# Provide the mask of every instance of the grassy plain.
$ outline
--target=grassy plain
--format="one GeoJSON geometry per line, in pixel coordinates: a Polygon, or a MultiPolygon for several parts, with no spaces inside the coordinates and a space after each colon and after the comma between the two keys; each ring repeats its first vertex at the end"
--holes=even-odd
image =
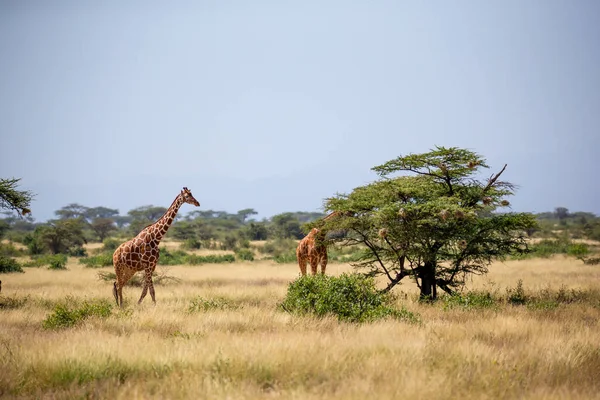
{"type": "MultiPolygon", "coordinates": [[[[52,313],[56,304],[103,300],[113,302],[110,283],[97,280],[98,269],[87,269],[71,258],[65,271],[27,268],[25,273],[0,275],[3,282],[0,304],[0,398],[197,399],[265,399],[276,398],[303,399],[445,399],[452,398],[481,399],[513,398],[524,399],[600,399],[600,267],[565,258],[496,262],[487,276],[474,278],[468,288],[502,295],[521,280],[526,294],[578,292],[577,300],[538,307],[504,304],[493,307],[448,307],[447,301],[430,305],[417,302],[412,282],[396,289],[398,304],[420,315],[421,325],[392,320],[360,325],[339,322],[334,318],[319,319],[289,315],[276,307],[286,294],[287,284],[298,276],[297,265],[263,261],[231,264],[169,267],[165,272],[181,281],[156,287],[157,303],[155,307],[148,295],[140,307],[136,304],[142,288],[125,287],[126,305],[122,311],[114,308],[109,318],[89,318],[72,328],[43,329],[43,321],[52,313]]],[[[352,269],[346,264],[329,264],[327,273],[335,275],[352,269]]]]}

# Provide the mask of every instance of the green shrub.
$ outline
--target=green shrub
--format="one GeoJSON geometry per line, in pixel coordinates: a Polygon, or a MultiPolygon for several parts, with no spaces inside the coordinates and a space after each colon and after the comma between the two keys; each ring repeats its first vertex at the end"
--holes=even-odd
{"type": "Polygon", "coordinates": [[[204,256],[190,255],[186,256],[184,260],[186,264],[195,265],[210,263],[231,263],[235,262],[235,256],[231,254],[226,254],[224,255],[210,255],[204,256]]]}
{"type": "Polygon", "coordinates": [[[278,238],[278,239],[266,241],[264,245],[258,248],[259,252],[266,254],[276,257],[282,254],[295,252],[297,246],[297,242],[292,239],[286,239],[278,238]]]}
{"type": "Polygon", "coordinates": [[[111,315],[112,308],[112,304],[106,300],[89,301],[85,301],[79,305],[71,298],[67,298],[64,302],[56,305],[52,313],[45,318],[42,324],[45,329],[56,329],[65,328],[77,325],[87,318],[92,317],[106,318],[111,315]]]}
{"type": "Polygon", "coordinates": [[[46,266],[50,269],[55,269],[62,270],[66,269],[67,257],[65,254],[56,254],[54,255],[45,255],[32,257],[32,260],[28,262],[23,265],[25,267],[39,267],[46,266]]]}
{"type": "Polygon", "coordinates": [[[328,255],[329,261],[334,261],[338,262],[347,263],[358,262],[362,260],[369,252],[365,251],[365,249],[361,249],[357,247],[351,246],[346,247],[330,247],[328,250],[328,255]]]}
{"type": "Polygon", "coordinates": [[[247,261],[253,261],[254,259],[254,255],[253,251],[247,248],[241,248],[235,251],[235,253],[236,257],[240,260],[247,261]]]}
{"type": "Polygon", "coordinates": [[[66,264],[67,258],[68,257],[64,256],[64,259],[60,257],[54,257],[54,258],[50,260],[49,264],[48,269],[53,270],[66,270],[66,264]]]}
{"type": "Polygon", "coordinates": [[[226,235],[221,242],[221,246],[220,246],[222,250],[235,250],[237,249],[237,245],[238,239],[234,236],[230,235],[226,235]]]}
{"type": "Polygon", "coordinates": [[[197,250],[201,248],[202,246],[202,242],[195,238],[190,238],[188,239],[187,239],[182,243],[181,248],[188,250],[197,250]]]}
{"type": "Polygon", "coordinates": [[[292,252],[282,253],[273,256],[273,260],[277,263],[282,263],[280,264],[287,263],[293,263],[297,261],[297,259],[295,251],[292,252]]]}
{"type": "Polygon", "coordinates": [[[224,298],[207,299],[200,297],[196,297],[198,298],[193,299],[190,306],[188,308],[188,312],[192,313],[196,312],[200,312],[212,310],[218,310],[235,309],[239,307],[237,306],[230,301],[224,298]]]}
{"type": "Polygon", "coordinates": [[[186,263],[186,258],[189,254],[182,250],[176,250],[172,251],[165,247],[160,248],[160,254],[158,262],[159,265],[182,265],[186,263]]]}
{"type": "Polygon", "coordinates": [[[575,258],[580,258],[584,257],[588,255],[590,251],[588,245],[583,243],[571,243],[567,248],[567,254],[570,256],[577,257],[575,258]]]}
{"type": "Polygon", "coordinates": [[[113,252],[118,248],[121,243],[121,241],[117,239],[113,238],[105,238],[103,242],[103,251],[108,252],[113,252]]]}
{"type": "Polygon", "coordinates": [[[0,273],[4,273],[19,272],[23,273],[24,272],[21,266],[18,261],[12,258],[4,256],[0,256],[0,273]]]}
{"type": "Polygon", "coordinates": [[[0,256],[11,257],[17,257],[21,256],[26,255],[26,251],[17,248],[11,243],[0,243],[0,256]]]}
{"type": "Polygon", "coordinates": [[[456,294],[449,296],[443,296],[441,299],[444,310],[459,308],[471,310],[474,309],[481,309],[494,308],[498,306],[498,300],[492,293],[483,291],[470,291],[462,294],[456,294]]]}
{"type": "Polygon", "coordinates": [[[113,265],[113,257],[112,253],[104,253],[95,256],[78,259],[80,263],[85,265],[88,268],[98,268],[105,267],[113,265]]]}
{"type": "Polygon", "coordinates": [[[68,255],[75,257],[83,257],[87,256],[87,252],[86,252],[85,248],[81,247],[82,246],[79,246],[71,248],[68,251],[68,255]]]}
{"type": "Polygon", "coordinates": [[[515,288],[507,288],[507,298],[508,302],[514,305],[521,305],[525,304],[528,300],[523,287],[523,283],[521,279],[519,279],[515,288]]]}
{"type": "Polygon", "coordinates": [[[584,257],[589,254],[590,250],[588,245],[583,243],[574,243],[567,237],[561,237],[555,240],[551,239],[544,239],[539,242],[532,245],[528,254],[531,257],[541,257],[545,258],[557,254],[564,254],[578,258],[584,257]]]}
{"type": "Polygon", "coordinates": [[[301,315],[308,314],[313,314],[319,317],[327,315],[336,315],[340,321],[355,322],[367,322],[385,318],[394,318],[412,322],[418,322],[418,316],[404,309],[399,310],[391,306],[393,299],[389,293],[383,293],[377,290],[373,279],[359,274],[343,274],[338,277],[333,277],[324,275],[306,276],[300,277],[289,285],[286,297],[280,306],[283,310],[301,315]]]}

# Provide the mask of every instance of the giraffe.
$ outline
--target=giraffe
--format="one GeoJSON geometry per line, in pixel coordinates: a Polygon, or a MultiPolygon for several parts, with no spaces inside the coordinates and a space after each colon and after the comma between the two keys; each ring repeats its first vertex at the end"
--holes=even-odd
{"type": "MultiPolygon", "coordinates": [[[[307,263],[310,263],[312,275],[316,275],[319,264],[321,267],[321,274],[325,274],[325,272],[328,260],[327,249],[325,242],[325,232],[321,229],[317,228],[313,228],[299,243],[296,250],[296,254],[302,276],[306,275],[307,271],[307,263]]],[[[336,211],[323,218],[323,222],[335,217],[341,215],[342,213],[336,211]]]]}
{"type": "Polygon", "coordinates": [[[127,282],[136,272],[144,271],[143,287],[141,296],[138,302],[140,304],[149,290],[153,303],[156,303],[152,277],[154,271],[159,257],[159,245],[162,238],[166,233],[174,219],[179,209],[184,202],[196,206],[200,205],[188,188],[184,187],[182,191],[180,192],[164,215],[154,223],[146,227],[134,238],[120,245],[115,251],[113,255],[113,263],[116,275],[116,281],[113,286],[113,294],[118,306],[122,307],[123,301],[122,289],[127,282]]]}

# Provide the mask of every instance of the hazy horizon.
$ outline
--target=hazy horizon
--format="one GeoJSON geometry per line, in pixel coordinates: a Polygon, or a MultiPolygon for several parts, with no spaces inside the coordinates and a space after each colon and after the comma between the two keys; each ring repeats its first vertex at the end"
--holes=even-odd
{"type": "MultiPolygon", "coordinates": [[[[458,1],[450,3],[306,1],[301,3],[188,1],[77,2],[0,1],[0,132],[2,141],[0,178],[22,178],[19,188],[37,193],[31,209],[37,222],[54,218],[54,211],[72,203],[118,209],[121,215],[143,205],[169,206],[182,187],[189,187],[204,209],[232,212],[247,208],[256,209],[258,220],[284,212],[321,211],[322,200],[339,192],[346,193],[377,178],[369,169],[401,155],[425,152],[437,146],[468,148],[482,155],[490,165],[489,175],[509,164],[502,178],[520,186],[510,201],[514,211],[544,212],[559,207],[600,214],[600,191],[597,176],[600,164],[594,153],[600,146],[600,3],[593,1],[458,1]]],[[[185,205],[180,212],[185,214],[195,209],[185,205]]]]}

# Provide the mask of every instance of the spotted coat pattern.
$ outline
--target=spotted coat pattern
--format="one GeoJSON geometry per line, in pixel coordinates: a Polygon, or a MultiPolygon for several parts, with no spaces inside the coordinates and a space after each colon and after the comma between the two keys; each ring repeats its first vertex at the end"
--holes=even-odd
{"type": "Polygon", "coordinates": [[[194,198],[190,190],[184,187],[180,194],[177,196],[169,208],[162,217],[152,224],[143,229],[136,237],[120,245],[115,251],[113,255],[113,264],[115,269],[116,279],[113,286],[113,294],[118,305],[122,307],[123,301],[122,289],[136,272],[144,271],[142,294],[137,304],[140,304],[149,290],[153,302],[155,303],[155,291],[153,285],[152,276],[159,258],[159,245],[162,238],[167,232],[175,217],[179,209],[183,203],[187,203],[197,206],[201,204],[194,198]]]}
{"type": "Polygon", "coordinates": [[[317,228],[313,228],[299,243],[296,250],[297,259],[299,264],[301,275],[306,275],[307,271],[307,263],[309,263],[311,267],[311,274],[316,276],[319,264],[321,265],[321,273],[325,274],[328,258],[326,245],[324,243],[325,235],[317,228]]]}

